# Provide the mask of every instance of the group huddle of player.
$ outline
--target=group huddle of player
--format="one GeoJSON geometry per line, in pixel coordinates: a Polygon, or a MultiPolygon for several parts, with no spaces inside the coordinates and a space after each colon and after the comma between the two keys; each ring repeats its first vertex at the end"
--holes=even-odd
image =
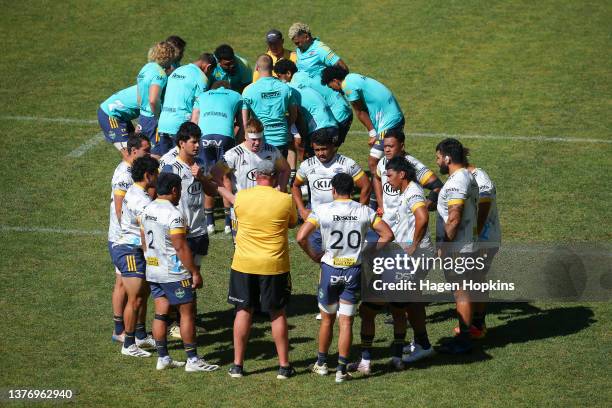
{"type": "MultiPolygon", "coordinates": [[[[150,48],[147,62],[137,74],[135,84],[112,95],[98,108],[98,119],[108,141],[116,146],[123,158],[113,174],[108,243],[116,274],[112,300],[115,326],[112,339],[123,343],[121,353],[128,356],[151,357],[144,348],[155,347],[158,352],[157,370],[184,366],[187,372],[219,369],[197,355],[195,318],[197,313],[195,290],[203,285],[200,268],[209,248],[209,234],[215,233],[214,216],[215,195],[222,195],[225,209],[225,234],[240,232],[240,220],[232,212],[234,194],[258,185],[258,174],[272,177],[279,191],[291,193],[295,209],[304,222],[297,234],[297,243],[321,268],[317,297],[321,316],[317,361],[310,367],[315,374],[328,375],[327,357],[336,318],[339,322],[337,383],[349,379],[353,370],[369,375],[376,314],[388,307],[393,319],[394,335],[390,363],[396,370],[434,354],[427,332],[424,302],[362,302],[359,307],[363,249],[366,241],[382,246],[392,241],[410,255],[468,257],[487,250],[487,270],[501,242],[494,184],[483,170],[468,163],[466,149],[457,139],[444,139],[432,150],[441,173],[450,175],[445,183],[405,149],[404,115],[391,90],[371,77],[349,72],[347,64],[319,39],[312,36],[309,26],[297,22],[287,30],[296,52],[285,49],[281,32],[273,28],[266,34],[267,52],[257,57],[254,71],[229,45],[221,45],[212,53],[204,53],[194,62],[181,66],[186,42],[174,35],[150,48]],[[354,160],[338,152],[347,136],[355,115],[369,135],[369,177],[354,160]],[[361,361],[349,364],[353,318],[359,312],[361,319],[361,361]],[[187,362],[174,361],[167,352],[168,327],[172,336],[183,339],[187,362]],[[154,295],[155,313],[152,336],[145,331],[146,305],[149,294],[154,295]],[[428,229],[430,212],[437,212],[436,245],[430,241],[428,229]],[[414,341],[405,344],[408,319],[414,333],[414,341]],[[359,189],[359,203],[351,199],[355,187],[359,189]]],[[[486,332],[484,302],[472,302],[468,292],[455,291],[459,321],[454,340],[440,347],[439,351],[457,354],[471,352],[473,338],[482,338],[486,332]]],[[[242,365],[230,367],[232,377],[242,376],[242,365]]],[[[278,379],[290,377],[292,371],[282,366],[278,379]]],[[[419,270],[413,276],[421,277],[429,271],[419,270]]],[[[486,270],[471,278],[483,279],[486,270]]],[[[448,270],[446,279],[455,279],[448,270]]]]}

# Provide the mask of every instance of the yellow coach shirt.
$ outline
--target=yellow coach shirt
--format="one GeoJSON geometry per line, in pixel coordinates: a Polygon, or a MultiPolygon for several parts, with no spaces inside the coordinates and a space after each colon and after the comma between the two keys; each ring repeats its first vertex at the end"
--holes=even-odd
{"type": "Polygon", "coordinates": [[[278,191],[272,187],[262,186],[256,186],[248,189],[241,190],[237,193],[234,205],[234,210],[237,222],[236,246],[231,269],[244,273],[263,275],[271,275],[289,272],[290,267],[288,241],[288,228],[297,225],[297,211],[291,195],[278,191]]]}
{"type": "MultiPolygon", "coordinates": [[[[282,59],[287,59],[293,61],[295,64],[297,61],[297,56],[295,52],[290,50],[284,49],[282,59]]],[[[265,53],[271,57],[273,61],[273,65],[275,65],[279,58],[275,57],[270,50],[269,50],[265,53]]],[[[258,71],[255,70],[253,73],[253,82],[255,82],[259,79],[260,75],[258,71]]],[[[272,73],[275,78],[277,76],[275,72],[273,71],[272,73]]]]}

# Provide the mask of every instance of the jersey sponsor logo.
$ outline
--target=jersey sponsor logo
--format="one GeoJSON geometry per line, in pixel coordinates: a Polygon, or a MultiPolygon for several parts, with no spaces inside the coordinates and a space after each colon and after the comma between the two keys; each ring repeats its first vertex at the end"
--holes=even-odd
{"type": "Polygon", "coordinates": [[[202,145],[202,147],[206,148],[209,147],[219,147],[222,145],[222,141],[220,140],[209,140],[205,139],[201,141],[202,145]]]}
{"type": "Polygon", "coordinates": [[[159,266],[159,261],[157,257],[147,257],[146,260],[147,265],[154,266],[159,266]]]}
{"type": "Polygon", "coordinates": [[[399,191],[394,189],[391,185],[391,184],[387,182],[383,186],[383,191],[386,195],[393,196],[397,196],[399,193],[399,191]]]}
{"type": "Polygon", "coordinates": [[[280,96],[280,92],[278,91],[274,91],[270,92],[262,92],[261,94],[261,98],[263,99],[267,99],[276,98],[280,96]]]}
{"type": "Polygon", "coordinates": [[[329,178],[322,178],[313,182],[313,187],[318,190],[321,191],[331,191],[332,188],[331,183],[331,179],[329,178]]]}
{"type": "MultiPolygon", "coordinates": [[[[352,276],[331,276],[330,279],[330,284],[333,285],[349,284],[352,280],[352,276]]],[[[350,260],[354,262],[354,258],[334,258],[334,264],[336,264],[336,259],[345,261],[346,260],[350,260]]]]}
{"type": "Polygon", "coordinates": [[[200,182],[198,181],[193,182],[188,188],[188,193],[192,195],[199,195],[202,191],[202,187],[200,182]]]}
{"type": "Polygon", "coordinates": [[[181,299],[185,296],[186,292],[185,291],[182,287],[178,287],[180,288],[175,289],[175,294],[176,298],[181,299]]]}
{"type": "Polygon", "coordinates": [[[223,118],[227,118],[228,116],[227,114],[223,112],[209,111],[210,112],[205,112],[201,115],[204,116],[218,116],[223,118]]]}
{"type": "Polygon", "coordinates": [[[171,221],[171,224],[179,224],[184,225],[185,223],[185,221],[183,217],[177,217],[171,221]]]}
{"type": "Polygon", "coordinates": [[[171,77],[175,79],[178,79],[183,80],[181,79],[186,79],[186,76],[184,75],[179,74],[175,73],[173,73],[171,77]]]}
{"type": "Polygon", "coordinates": [[[337,215],[333,215],[332,217],[333,221],[358,221],[358,217],[353,215],[345,215],[341,216],[337,215]]]}
{"type": "MultiPolygon", "coordinates": [[[[255,173],[255,169],[251,169],[247,174],[247,179],[251,181],[255,181],[256,179],[255,173]]],[[[245,162],[244,164],[246,164],[245,162]]]]}
{"type": "Polygon", "coordinates": [[[157,217],[146,214],[145,215],[145,220],[157,221],[157,217]]]}
{"type": "Polygon", "coordinates": [[[122,181],[122,182],[117,183],[117,187],[123,188],[127,190],[131,185],[131,183],[125,182],[122,181]]]}

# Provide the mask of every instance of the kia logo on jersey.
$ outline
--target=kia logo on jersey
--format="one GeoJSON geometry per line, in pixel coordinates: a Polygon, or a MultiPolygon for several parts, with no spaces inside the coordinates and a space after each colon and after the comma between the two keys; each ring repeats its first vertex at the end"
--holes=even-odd
{"type": "Polygon", "coordinates": [[[192,195],[198,195],[201,193],[202,189],[201,183],[198,181],[197,181],[193,183],[188,187],[188,193],[192,195]]]}
{"type": "Polygon", "coordinates": [[[313,187],[316,189],[320,191],[330,191],[331,189],[331,179],[329,178],[322,178],[315,181],[314,180],[313,187]]]}
{"type": "Polygon", "coordinates": [[[399,191],[394,189],[388,182],[383,185],[383,189],[384,193],[391,196],[395,196],[399,194],[399,191]]]}
{"type": "Polygon", "coordinates": [[[247,174],[247,179],[251,181],[255,181],[256,180],[255,169],[251,169],[247,174]]]}

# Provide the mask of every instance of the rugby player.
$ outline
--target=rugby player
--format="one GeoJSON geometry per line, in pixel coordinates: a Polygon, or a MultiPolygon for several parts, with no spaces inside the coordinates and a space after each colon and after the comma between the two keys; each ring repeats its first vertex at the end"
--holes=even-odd
{"type": "MultiPolygon", "coordinates": [[[[111,183],[112,192],[110,202],[108,240],[108,247],[113,265],[115,264],[113,254],[112,245],[120,239],[121,231],[121,225],[118,223],[121,218],[123,204],[123,200],[129,187],[134,183],[131,174],[131,166],[134,160],[149,154],[151,146],[145,135],[131,135],[127,140],[126,159],[119,164],[114,171],[111,183]]],[[[126,301],[126,294],[123,285],[120,271],[115,266],[115,282],[112,297],[112,303],[114,326],[114,330],[111,338],[114,341],[123,342],[124,338],[124,309],[126,301]]],[[[144,316],[139,315],[139,323],[144,322],[144,316]]]]}
{"type": "MultiPolygon", "coordinates": [[[[247,123],[250,117],[255,117],[264,124],[264,136],[265,142],[274,146],[280,150],[284,157],[287,157],[288,150],[292,147],[289,130],[294,123],[297,116],[298,105],[292,97],[291,87],[272,76],[272,60],[270,56],[263,54],[257,58],[256,69],[260,75],[259,80],[245,88],[242,95],[243,99],[242,113],[243,123],[247,123]]],[[[296,163],[290,163],[294,168],[296,163]]]]}
{"type": "MultiPolygon", "coordinates": [[[[242,105],[242,95],[230,89],[228,81],[218,81],[213,84],[212,90],[200,93],[196,99],[191,121],[199,125],[202,132],[201,147],[199,156],[209,169],[222,159],[225,153],[235,146],[235,134],[243,135],[241,111],[242,105]]],[[[207,222],[207,230],[210,235],[215,232],[214,223],[214,210],[215,202],[214,197],[205,194],[205,201],[204,205],[207,222]]],[[[231,226],[229,203],[224,202],[225,212],[225,233],[230,234],[231,226]]]]}
{"type": "Polygon", "coordinates": [[[304,71],[311,77],[316,79],[320,77],[324,68],[336,66],[348,72],[349,68],[341,58],[336,54],[324,43],[317,38],[313,37],[309,26],[300,22],[296,22],[289,27],[288,36],[296,46],[297,64],[298,71],[304,71]]]}
{"type": "Polygon", "coordinates": [[[176,35],[170,35],[165,41],[173,45],[177,51],[176,56],[172,64],[172,68],[175,69],[181,66],[181,61],[184,55],[187,43],[180,37],[176,35]]]}
{"type": "Polygon", "coordinates": [[[214,54],[217,61],[217,65],[214,70],[213,75],[213,81],[226,81],[230,83],[231,89],[241,93],[252,81],[253,73],[248,64],[247,60],[234,53],[234,51],[232,47],[226,44],[222,44],[215,49],[214,54]]]}
{"type": "Polygon", "coordinates": [[[196,295],[195,290],[202,287],[202,278],[194,263],[186,238],[186,220],[177,208],[181,195],[181,179],[177,174],[163,173],[158,177],[157,188],[158,198],[145,208],[141,216],[141,240],[146,262],[146,278],[150,285],[155,305],[155,315],[153,330],[158,357],[156,369],[160,370],[185,366],[185,372],[212,371],[218,369],[219,365],[211,365],[197,355],[195,323],[195,309],[196,295]],[[178,307],[181,318],[180,330],[187,358],[187,363],[172,360],[168,353],[166,331],[170,306],[178,307]]]}
{"type": "Polygon", "coordinates": [[[191,118],[194,103],[196,96],[208,89],[209,83],[209,78],[216,65],[216,61],[213,55],[208,53],[203,53],[196,61],[178,68],[168,77],[164,99],[158,125],[159,146],[156,150],[156,153],[162,156],[175,145],[174,139],[180,125],[191,118]]]}
{"type": "Polygon", "coordinates": [[[126,144],[130,135],[134,133],[135,129],[131,121],[139,117],[139,107],[137,99],[137,86],[135,85],[117,92],[100,104],[97,114],[99,124],[107,141],[115,146],[121,154],[124,160],[127,160],[128,153],[126,150],[126,144]]]}
{"type": "Polygon", "coordinates": [[[113,246],[113,255],[115,264],[121,273],[123,285],[127,295],[127,301],[124,312],[125,335],[121,353],[126,356],[141,357],[150,357],[152,354],[139,347],[149,346],[154,347],[155,343],[151,336],[147,335],[144,323],[136,323],[138,311],[142,308],[146,311],[146,303],[149,293],[149,287],[145,280],[146,265],[141,245],[139,218],[143,210],[151,201],[151,197],[147,194],[148,190],[154,188],[157,181],[159,164],[157,160],[146,155],[137,159],[132,163],[131,172],[133,183],[128,189],[123,199],[122,213],[120,218],[121,234],[119,238],[113,246]]]}
{"type": "Polygon", "coordinates": [[[137,100],[140,111],[138,131],[148,137],[153,144],[152,153],[158,158],[164,154],[159,151],[157,135],[157,131],[158,119],[161,112],[161,98],[167,83],[167,75],[172,72],[172,63],[176,57],[176,50],[174,46],[169,43],[164,41],[152,46],[148,53],[148,63],[144,65],[137,76],[137,100]]]}
{"type": "Polygon", "coordinates": [[[281,60],[274,66],[274,70],[279,78],[284,82],[289,83],[293,91],[295,100],[299,107],[298,121],[296,123],[301,134],[305,134],[303,139],[299,134],[294,134],[297,149],[299,144],[302,153],[298,155],[299,162],[303,160],[305,150],[307,157],[311,157],[315,154],[312,150],[311,141],[314,135],[319,133],[328,135],[334,141],[334,145],[338,146],[338,128],[337,123],[331,111],[324,98],[317,92],[308,86],[309,82],[308,76],[304,73],[297,73],[297,68],[293,62],[289,60],[281,60]]]}
{"type": "MultiPolygon", "coordinates": [[[[467,168],[467,151],[457,139],[447,138],[440,142],[436,147],[436,162],[440,169],[441,174],[449,174],[448,178],[440,192],[437,205],[438,218],[436,226],[436,239],[440,255],[445,258],[466,259],[473,257],[476,250],[477,215],[479,195],[479,187],[473,175],[467,168]]],[[[463,354],[471,352],[472,346],[470,335],[470,328],[472,324],[472,308],[469,292],[460,288],[454,292],[459,323],[459,334],[452,340],[440,347],[439,352],[454,354],[463,354]]],[[[460,282],[471,278],[473,271],[455,272],[452,267],[444,271],[447,280],[451,282],[460,282]]]]}
{"type": "Polygon", "coordinates": [[[360,297],[361,279],[361,260],[366,234],[370,226],[379,234],[379,245],[393,240],[393,233],[387,224],[380,219],[372,209],[351,200],[354,184],[352,177],[345,173],[338,173],[331,180],[333,202],[319,205],[316,210],[311,212],[297,235],[297,242],[313,261],[322,264],[318,290],[318,303],[322,318],[320,329],[317,360],[311,367],[312,371],[320,375],[328,375],[327,358],[333,335],[333,328],[337,312],[339,321],[338,360],[335,381],[342,382],[352,377],[346,370],[352,341],[352,323],[360,297]],[[308,238],[318,227],[321,231],[323,244],[323,252],[316,251],[310,246],[308,238]]]}
{"type": "MultiPolygon", "coordinates": [[[[272,59],[274,65],[281,59],[285,59],[293,61],[295,63],[297,60],[297,56],[295,52],[284,48],[284,40],[280,31],[276,29],[272,29],[266,33],[266,41],[268,48],[266,52],[272,59]]],[[[258,71],[253,72],[253,82],[256,82],[259,78],[260,75],[258,71]]],[[[276,76],[276,75],[273,71],[273,75],[276,76]]]]}
{"type": "Polygon", "coordinates": [[[358,74],[352,73],[337,67],[328,67],[323,70],[321,80],[323,84],[338,92],[342,92],[351,104],[359,121],[363,124],[368,132],[369,138],[368,144],[371,148],[368,163],[371,174],[375,174],[377,164],[383,155],[383,141],[384,133],[392,129],[403,130],[405,121],[404,116],[396,99],[390,90],[381,83],[371,78],[358,74]]]}

